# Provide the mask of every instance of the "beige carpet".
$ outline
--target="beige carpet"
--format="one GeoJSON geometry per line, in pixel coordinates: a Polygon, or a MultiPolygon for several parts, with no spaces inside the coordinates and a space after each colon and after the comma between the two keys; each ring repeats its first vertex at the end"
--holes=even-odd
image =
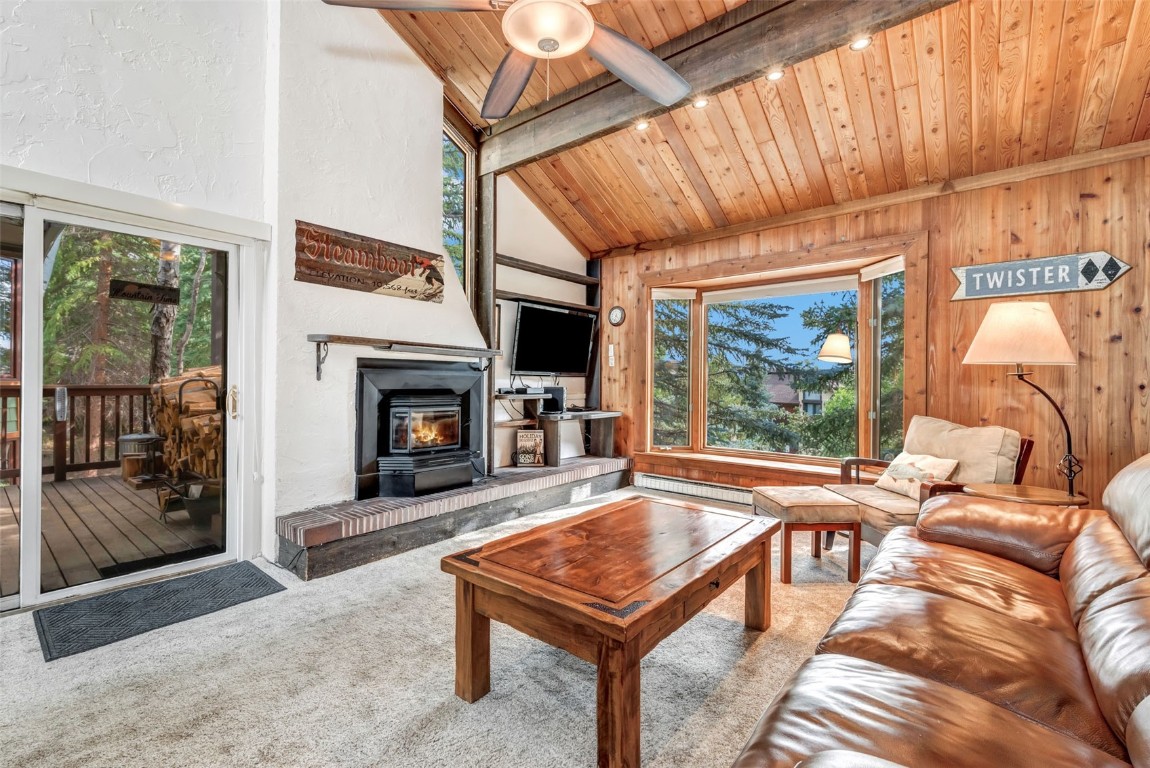
{"type": "MultiPolygon", "coordinates": [[[[492,692],[476,704],[465,704],[453,694],[453,582],[437,568],[441,556],[626,495],[620,492],[483,530],[326,578],[306,583],[261,561],[260,565],[289,587],[284,592],[48,664],[42,659],[30,612],[0,619],[0,764],[25,767],[301,766],[589,767],[595,764],[595,667],[500,625],[493,624],[492,692]]],[[[737,584],[645,658],[642,665],[642,766],[727,766],[737,753],[764,707],[813,648],[849,596],[843,545],[818,562],[810,558],[806,534],[796,535],[795,584],[774,584],[772,628],[763,634],[743,629],[743,588],[737,584]]],[[[874,550],[864,544],[864,565],[874,550]]]]}

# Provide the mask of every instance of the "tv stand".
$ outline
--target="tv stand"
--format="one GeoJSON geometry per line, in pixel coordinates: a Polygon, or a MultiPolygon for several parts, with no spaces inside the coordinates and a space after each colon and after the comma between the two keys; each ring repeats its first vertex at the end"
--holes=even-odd
{"type": "Polygon", "coordinates": [[[609,458],[614,457],[614,420],[624,414],[618,411],[587,410],[587,411],[552,413],[541,412],[536,414],[536,418],[542,426],[544,433],[544,465],[555,467],[560,466],[560,445],[559,432],[561,422],[566,421],[590,422],[590,447],[589,454],[609,458]]]}

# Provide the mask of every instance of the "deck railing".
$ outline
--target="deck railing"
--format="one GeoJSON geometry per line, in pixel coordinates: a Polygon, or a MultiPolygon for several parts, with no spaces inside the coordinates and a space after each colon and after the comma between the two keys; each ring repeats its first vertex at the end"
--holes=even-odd
{"type": "MultiPolygon", "coordinates": [[[[56,480],[64,480],[68,472],[117,467],[121,463],[119,436],[146,431],[151,413],[150,386],[67,386],[68,415],[66,420],[57,422],[55,404],[57,386],[47,386],[43,388],[44,474],[53,474],[56,480]]],[[[9,479],[18,477],[20,468],[19,385],[0,386],[0,478],[9,479]]]]}

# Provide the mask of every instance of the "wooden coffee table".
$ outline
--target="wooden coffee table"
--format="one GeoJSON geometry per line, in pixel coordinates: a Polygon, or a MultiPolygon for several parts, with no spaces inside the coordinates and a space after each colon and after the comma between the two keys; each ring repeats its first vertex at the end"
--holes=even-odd
{"type": "Polygon", "coordinates": [[[687,503],[633,497],[443,558],[441,569],[456,576],[456,694],[471,703],[490,691],[490,620],[497,620],[598,666],[597,702],[598,766],[638,768],[639,764],[640,659],[741,577],[746,580],[745,625],[760,631],[770,626],[771,538],[782,525],[777,520],[714,510],[687,503]]]}

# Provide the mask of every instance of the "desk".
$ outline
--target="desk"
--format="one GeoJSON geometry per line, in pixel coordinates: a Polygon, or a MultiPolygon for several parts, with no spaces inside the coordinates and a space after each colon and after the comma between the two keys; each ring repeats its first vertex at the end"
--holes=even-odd
{"type": "Polygon", "coordinates": [[[544,430],[544,457],[546,466],[560,466],[560,444],[559,433],[560,423],[564,421],[590,421],[590,454],[609,458],[614,456],[613,442],[614,438],[614,420],[623,414],[617,411],[567,411],[559,413],[539,412],[536,417],[544,430]]]}
{"type": "Polygon", "coordinates": [[[1008,484],[966,484],[962,491],[967,494],[991,499],[1043,505],[1084,507],[1088,505],[1089,501],[1085,496],[1078,494],[1072,496],[1057,490],[1031,486],[1008,484]]]}

